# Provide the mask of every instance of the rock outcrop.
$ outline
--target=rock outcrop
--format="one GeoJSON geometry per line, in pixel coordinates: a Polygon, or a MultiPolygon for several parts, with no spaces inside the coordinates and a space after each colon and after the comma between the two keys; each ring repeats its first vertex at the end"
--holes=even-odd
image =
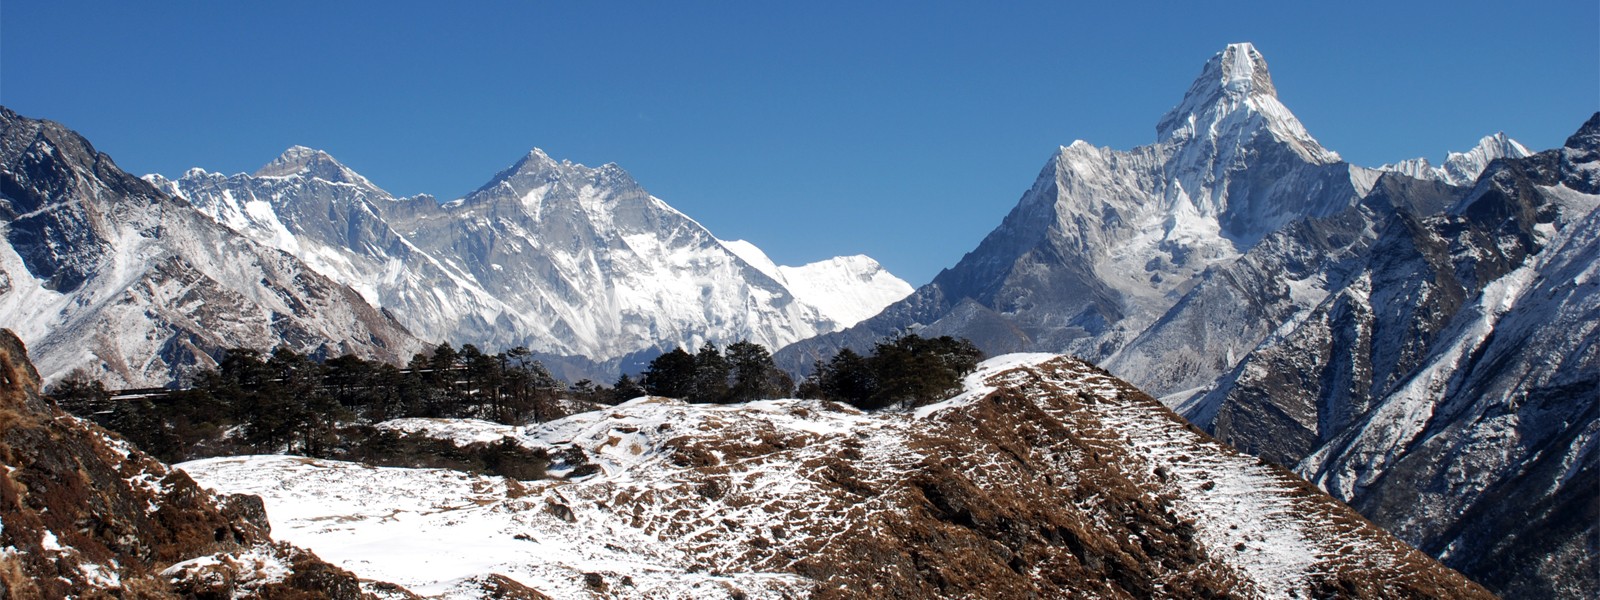
{"type": "Polygon", "coordinates": [[[364,598],[358,578],[323,561],[307,550],[271,540],[268,520],[259,496],[216,495],[196,485],[188,475],[152,459],[105,430],[63,413],[39,394],[39,379],[20,340],[8,330],[0,330],[0,531],[0,598],[364,598]]]}

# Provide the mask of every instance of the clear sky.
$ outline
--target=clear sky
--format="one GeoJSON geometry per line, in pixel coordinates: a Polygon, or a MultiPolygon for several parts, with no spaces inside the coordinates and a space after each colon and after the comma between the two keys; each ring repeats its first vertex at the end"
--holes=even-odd
{"type": "Polygon", "coordinates": [[[1600,106],[1600,7],[1594,0],[1535,2],[1004,2],[255,2],[105,2],[0,0],[0,102],[29,117],[53,119],[77,130],[129,172],[176,175],[193,166],[229,173],[254,171],[294,143],[323,149],[397,196],[428,192],[444,201],[466,194],[534,147],[583,164],[618,163],[655,194],[726,239],[749,239],[783,265],[865,252],[917,286],[957,260],[1000,222],[1057,147],[1079,139],[1121,150],[1152,142],[1157,119],[1176,103],[1207,59],[1230,42],[1251,41],[1267,57],[1280,97],[1325,146],[1364,166],[1463,149],[1500,130],[1538,150],[1558,145],[1600,106]]]}

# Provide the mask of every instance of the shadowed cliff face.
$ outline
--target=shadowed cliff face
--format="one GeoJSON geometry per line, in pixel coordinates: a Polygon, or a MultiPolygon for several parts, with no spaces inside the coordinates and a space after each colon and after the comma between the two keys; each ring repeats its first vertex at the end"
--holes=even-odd
{"type": "Polygon", "coordinates": [[[106,431],[59,411],[39,395],[39,378],[21,342],[8,330],[0,330],[0,462],[4,468],[0,485],[0,598],[124,597],[197,597],[360,598],[359,582],[349,573],[327,564],[305,550],[273,542],[259,496],[218,496],[197,486],[188,475],[157,462],[106,431]]]}

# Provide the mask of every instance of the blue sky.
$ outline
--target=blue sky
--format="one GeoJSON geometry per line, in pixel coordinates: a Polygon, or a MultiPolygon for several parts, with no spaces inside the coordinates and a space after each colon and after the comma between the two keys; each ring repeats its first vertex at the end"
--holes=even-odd
{"type": "Polygon", "coordinates": [[[617,162],[651,191],[726,239],[750,239],[784,265],[842,254],[866,253],[917,286],[956,261],[1002,220],[1057,146],[1079,139],[1121,149],[1152,142],[1156,120],[1179,100],[1206,60],[1229,42],[1252,41],[1268,59],[1280,97],[1325,146],[1364,166],[1467,148],[1483,135],[1503,130],[1536,150],[1557,146],[1600,105],[1600,7],[1593,0],[1540,2],[1233,2],[1217,7],[1195,3],[929,2],[101,2],[6,0],[0,3],[0,102],[27,116],[56,120],[78,130],[130,172],[177,175],[192,165],[229,173],[254,170],[294,143],[323,148],[392,193],[460,197],[533,148],[588,165],[617,162]]]}

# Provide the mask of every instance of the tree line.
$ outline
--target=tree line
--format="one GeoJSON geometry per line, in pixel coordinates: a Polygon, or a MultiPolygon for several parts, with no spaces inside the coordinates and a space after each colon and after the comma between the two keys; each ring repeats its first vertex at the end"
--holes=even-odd
{"type": "MultiPolygon", "coordinates": [[[[511,425],[548,421],[604,404],[614,404],[646,394],[707,403],[733,403],[794,396],[835,400],[870,410],[898,405],[911,406],[941,400],[960,390],[962,377],[974,369],[982,354],[967,340],[908,335],[878,343],[867,357],[845,349],[828,361],[816,363],[815,372],[799,385],[773,362],[770,352],[759,344],[740,340],[720,349],[709,342],[692,354],[680,347],[656,357],[638,379],[623,374],[611,388],[586,380],[569,385],[557,379],[524,347],[490,355],[469,344],[456,348],[446,343],[414,356],[404,367],[347,355],[320,362],[282,347],[268,353],[249,349],[227,350],[215,368],[198,372],[191,388],[152,396],[112,397],[101,383],[77,372],[53,387],[50,394],[62,408],[119,433],[150,454],[169,462],[246,453],[285,453],[334,458],[357,456],[366,450],[396,447],[371,425],[396,418],[475,418],[511,425]]],[[[501,460],[491,456],[479,462],[501,460]]]]}
{"type": "MultiPolygon", "coordinates": [[[[867,357],[845,348],[829,360],[816,362],[812,374],[796,388],[789,375],[776,367],[765,348],[745,341],[729,345],[725,352],[708,343],[692,354],[679,347],[652,360],[638,384],[649,394],[707,403],[729,403],[793,395],[844,402],[869,411],[897,405],[914,406],[939,401],[960,391],[963,377],[975,369],[983,354],[968,340],[949,337],[925,338],[912,334],[877,343],[867,357]]],[[[634,383],[626,378],[618,383],[618,389],[634,383]]]]}
{"type": "MultiPolygon", "coordinates": [[[[776,367],[770,354],[763,346],[747,341],[740,341],[729,345],[724,353],[708,341],[693,356],[680,347],[655,358],[641,376],[640,388],[651,395],[670,397],[698,403],[733,403],[789,396],[795,385],[789,375],[776,367]]],[[[623,388],[625,379],[618,382],[617,389],[623,388]]]]}
{"type": "Polygon", "coordinates": [[[806,398],[819,398],[847,403],[865,410],[877,410],[895,406],[912,407],[941,401],[961,391],[964,377],[975,370],[984,355],[969,340],[949,337],[925,338],[912,334],[878,342],[869,355],[863,356],[846,347],[827,361],[817,361],[810,376],[800,386],[796,395],[806,398]]]}
{"type": "Polygon", "coordinates": [[[215,368],[197,372],[190,389],[143,397],[111,397],[101,382],[75,372],[52,388],[51,395],[62,408],[119,433],[152,455],[173,462],[200,457],[257,452],[280,452],[327,458],[349,449],[356,427],[398,418],[476,418],[512,425],[566,417],[574,403],[613,401],[607,389],[595,386],[573,389],[557,379],[523,347],[489,355],[469,344],[457,349],[446,342],[426,354],[417,353],[405,367],[348,355],[321,362],[282,347],[266,354],[252,349],[228,349],[215,368]]]}

